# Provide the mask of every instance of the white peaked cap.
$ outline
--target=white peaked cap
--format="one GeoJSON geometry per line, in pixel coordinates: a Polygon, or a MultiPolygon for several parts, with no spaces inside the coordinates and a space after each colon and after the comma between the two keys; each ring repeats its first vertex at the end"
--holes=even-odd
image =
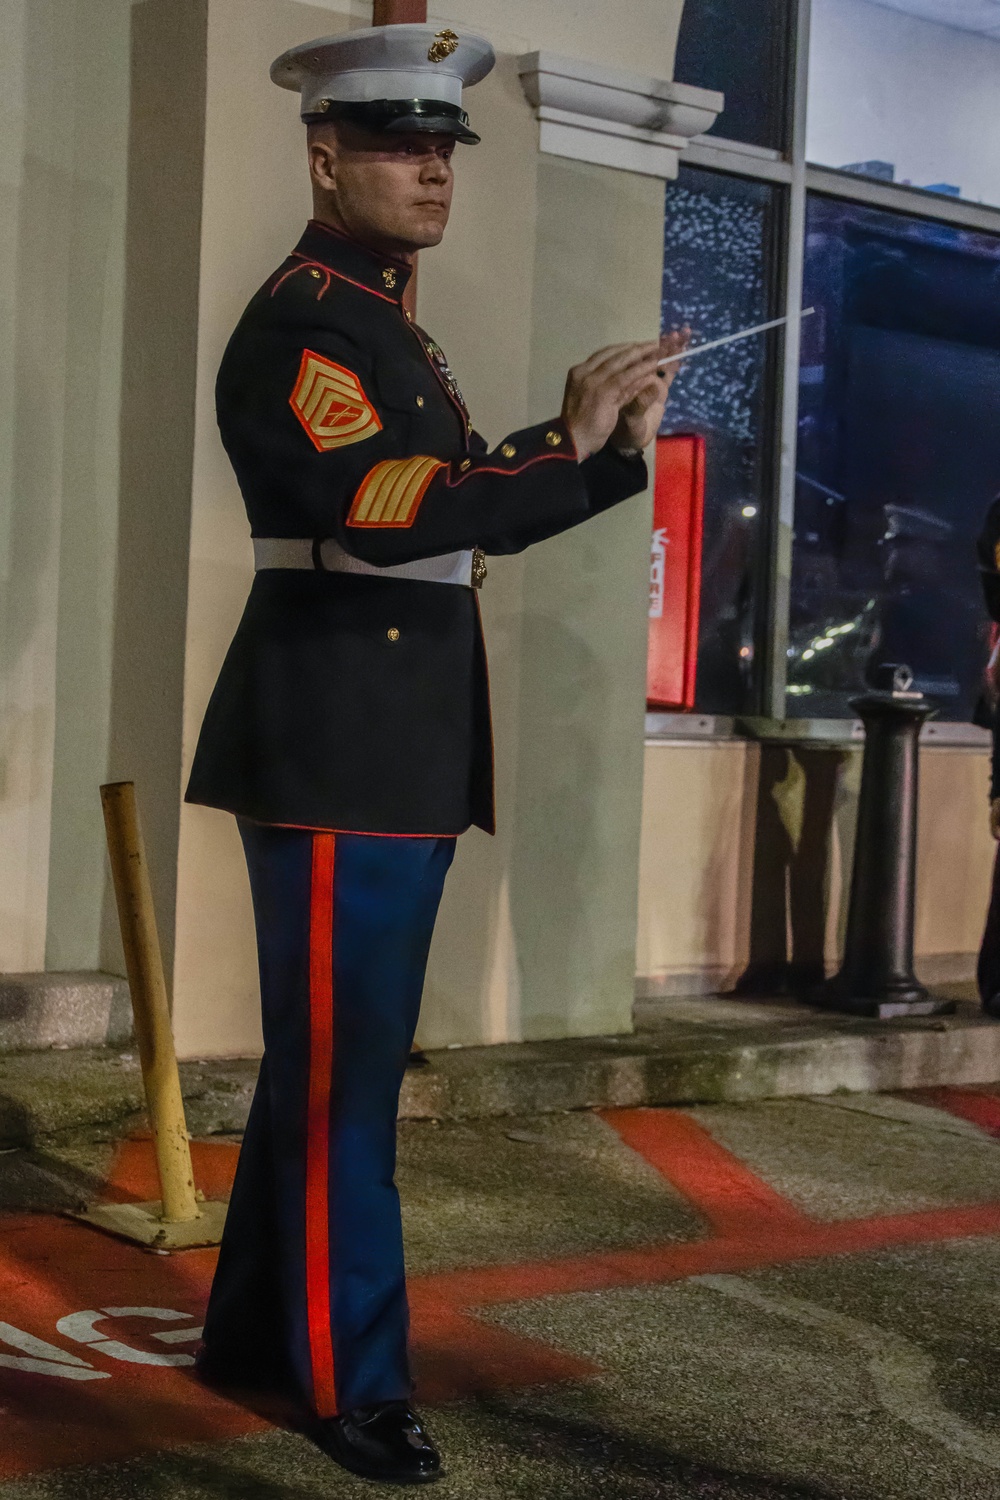
{"type": "Polygon", "coordinates": [[[271,66],[270,77],[277,85],[300,92],[302,118],[321,118],[335,105],[386,101],[421,100],[461,108],[463,86],[477,83],[492,70],[496,58],[491,44],[481,36],[417,24],[399,24],[351,31],[299,45],[283,53],[271,66]]]}

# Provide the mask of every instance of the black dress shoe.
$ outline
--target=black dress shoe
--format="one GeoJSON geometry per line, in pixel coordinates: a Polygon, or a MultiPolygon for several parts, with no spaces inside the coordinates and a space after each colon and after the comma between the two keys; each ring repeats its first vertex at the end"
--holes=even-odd
{"type": "Polygon", "coordinates": [[[395,1401],[352,1411],[333,1418],[314,1421],[307,1429],[309,1436],[328,1456],[353,1473],[382,1482],[403,1484],[433,1482],[441,1475],[440,1457],[418,1416],[405,1401],[395,1401]]]}

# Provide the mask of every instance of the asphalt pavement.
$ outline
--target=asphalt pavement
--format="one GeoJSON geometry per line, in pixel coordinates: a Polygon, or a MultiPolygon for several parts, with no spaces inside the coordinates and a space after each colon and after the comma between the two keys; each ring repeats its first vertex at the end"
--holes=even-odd
{"type": "MultiPolygon", "coordinates": [[[[434,1493],[444,1500],[608,1500],[704,1497],[714,1500],[998,1500],[1000,1486],[1000,1096],[988,1088],[667,1109],[627,1109],[439,1123],[402,1125],[400,1160],[420,1401],[448,1468],[434,1493]]],[[[189,1365],[211,1272],[212,1251],[153,1257],[70,1221],[60,1211],[85,1198],[152,1196],[150,1143],[90,1132],[0,1154],[0,1500],[294,1500],[391,1492],[344,1474],[270,1414],[201,1390],[189,1365]]],[[[233,1139],[220,1136],[196,1146],[197,1173],[208,1196],[224,1195],[237,1150],[233,1139]]]]}

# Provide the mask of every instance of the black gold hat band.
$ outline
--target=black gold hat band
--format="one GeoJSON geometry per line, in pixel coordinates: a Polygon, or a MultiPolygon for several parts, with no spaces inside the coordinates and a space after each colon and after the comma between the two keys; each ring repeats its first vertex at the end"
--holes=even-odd
{"type": "Polygon", "coordinates": [[[302,115],[304,123],[317,123],[329,120],[343,119],[375,132],[400,133],[413,132],[450,134],[466,143],[473,144],[480,142],[480,137],[470,129],[468,114],[459,106],[446,101],[418,98],[392,100],[344,101],[321,99],[313,110],[302,115]]]}

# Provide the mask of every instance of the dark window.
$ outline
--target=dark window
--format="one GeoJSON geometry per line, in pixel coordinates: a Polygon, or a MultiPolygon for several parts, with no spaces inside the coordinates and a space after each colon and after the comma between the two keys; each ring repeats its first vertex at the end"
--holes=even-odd
{"type": "Polygon", "coordinates": [[[782,150],[786,147],[789,43],[794,7],[790,0],[685,0],[679,32],[674,75],[679,82],[720,90],[725,94],[725,106],[710,133],[736,141],[782,150]]]}
{"type": "Polygon", "coordinates": [[[848,699],[895,664],[909,667],[944,719],[966,721],[973,711],[983,664],[983,615],[973,542],[1000,480],[1000,238],[813,195],[808,201],[804,300],[818,312],[803,324],[787,703],[789,715],[821,718],[851,715],[848,699]]]}
{"type": "MultiPolygon", "coordinates": [[[[772,490],[774,357],[774,334],[751,338],[686,362],[674,384],[662,429],[664,433],[700,432],[706,441],[705,509],[696,707],[703,712],[726,714],[756,712],[759,698],[758,643],[762,637],[767,499],[772,490]]],[[[676,182],[667,186],[662,321],[665,330],[690,323],[696,343],[724,336],[774,315],[780,190],[770,185],[683,167],[676,182]]]]}

